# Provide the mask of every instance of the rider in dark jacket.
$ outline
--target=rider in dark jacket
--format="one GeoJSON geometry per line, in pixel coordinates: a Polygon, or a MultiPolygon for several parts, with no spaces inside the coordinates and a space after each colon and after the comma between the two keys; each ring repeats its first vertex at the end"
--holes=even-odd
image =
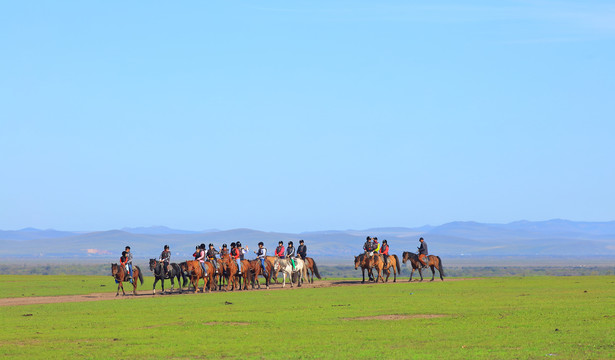
{"type": "Polygon", "coordinates": [[[166,272],[168,276],[170,260],[171,256],[171,253],[168,245],[165,245],[164,248],[163,252],[161,254],[159,260],[163,263],[165,274],[166,272]]]}
{"type": "Polygon", "coordinates": [[[297,249],[297,254],[301,259],[305,261],[306,257],[307,249],[306,245],[304,244],[304,240],[300,240],[299,243],[300,244],[298,248],[297,249]]]}
{"type": "Polygon", "coordinates": [[[363,248],[366,253],[372,252],[373,250],[373,245],[372,238],[369,236],[367,236],[366,241],[364,244],[363,248]]]}
{"type": "Polygon", "coordinates": [[[287,259],[290,259],[292,266],[294,272],[295,269],[295,264],[294,260],[295,256],[295,249],[292,241],[289,241],[288,244],[285,255],[287,259]]]}
{"type": "Polygon", "coordinates": [[[422,263],[423,267],[427,267],[428,257],[428,250],[427,245],[422,236],[419,240],[421,245],[418,247],[419,255],[419,261],[422,263]]]}
{"type": "Polygon", "coordinates": [[[215,269],[215,273],[218,273],[218,266],[216,256],[219,252],[215,249],[214,245],[210,243],[209,245],[209,249],[207,251],[206,255],[209,262],[211,262],[215,269]]]}

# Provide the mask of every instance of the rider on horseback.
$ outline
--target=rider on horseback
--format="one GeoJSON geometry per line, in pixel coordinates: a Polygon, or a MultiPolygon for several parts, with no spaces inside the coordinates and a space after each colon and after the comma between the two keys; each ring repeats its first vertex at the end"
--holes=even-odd
{"type": "Polygon", "coordinates": [[[275,251],[275,256],[277,256],[279,258],[284,258],[284,250],[283,241],[279,241],[279,245],[277,247],[275,251]]]}
{"type": "Polygon", "coordinates": [[[425,269],[428,265],[427,264],[429,260],[428,259],[428,252],[427,245],[422,236],[419,240],[421,244],[418,248],[419,254],[419,260],[425,269]]]}
{"type": "MultiPolygon", "coordinates": [[[[127,257],[127,252],[123,250],[122,255],[120,258],[120,265],[125,268],[126,271],[128,272],[127,257]]],[[[125,280],[129,280],[132,284],[132,279],[131,277],[127,277],[129,278],[125,280]]]]}
{"type": "Polygon", "coordinates": [[[266,256],[267,250],[264,246],[264,242],[259,242],[258,244],[259,248],[257,252],[256,250],[255,252],[257,256],[257,260],[258,258],[262,267],[264,276],[267,277],[267,273],[265,263],[266,256]]]}
{"type": "Polygon", "coordinates": [[[195,260],[199,261],[201,267],[204,273],[205,278],[206,277],[208,276],[207,271],[207,270],[204,264],[205,258],[205,246],[203,242],[199,247],[198,252],[198,258],[195,260]]]}
{"type": "Polygon", "coordinates": [[[227,244],[223,244],[221,248],[220,249],[220,258],[222,259],[224,256],[229,254],[228,247],[227,249],[227,244]]]}
{"type": "Polygon", "coordinates": [[[238,274],[241,275],[240,251],[239,250],[236,246],[236,243],[232,242],[234,243],[231,243],[231,248],[230,253],[231,259],[233,259],[236,261],[238,269],[238,274]]]}
{"type": "Polygon", "coordinates": [[[297,249],[297,257],[301,257],[300,258],[305,261],[306,257],[307,248],[305,244],[304,246],[304,240],[300,240],[299,243],[300,244],[298,248],[297,249]]]}
{"type": "Polygon", "coordinates": [[[367,236],[366,241],[363,248],[366,254],[367,255],[373,251],[373,245],[372,238],[369,236],[367,236]]]}
{"type": "Polygon", "coordinates": [[[240,260],[244,261],[244,256],[248,251],[248,247],[243,248],[241,242],[238,241],[236,244],[236,246],[240,253],[240,260]]]}
{"type": "Polygon", "coordinates": [[[128,267],[129,273],[129,279],[132,280],[133,272],[132,255],[130,251],[131,250],[130,246],[126,246],[125,249],[126,255],[126,259],[127,257],[126,263],[128,267]]]}
{"type": "Polygon", "coordinates": [[[372,251],[378,254],[380,249],[380,244],[378,243],[378,239],[379,238],[375,237],[373,239],[373,244],[372,251]]]}
{"type": "Polygon", "coordinates": [[[295,250],[294,245],[292,241],[289,241],[288,244],[286,251],[286,257],[291,260],[289,261],[291,262],[293,271],[296,269],[294,259],[295,255],[295,250]]]}
{"type": "Polygon", "coordinates": [[[165,245],[163,251],[160,256],[159,261],[163,263],[164,267],[164,270],[167,276],[170,277],[169,270],[169,266],[171,255],[171,253],[168,245],[165,245]]]}
{"type": "Polygon", "coordinates": [[[384,260],[385,268],[388,264],[388,260],[389,254],[388,255],[389,249],[389,248],[387,240],[383,240],[382,245],[380,248],[379,253],[383,256],[384,260]]]}
{"type": "Polygon", "coordinates": [[[208,261],[214,265],[216,275],[218,272],[218,266],[216,256],[219,252],[215,249],[214,245],[210,243],[209,246],[209,248],[206,254],[208,261]]]}

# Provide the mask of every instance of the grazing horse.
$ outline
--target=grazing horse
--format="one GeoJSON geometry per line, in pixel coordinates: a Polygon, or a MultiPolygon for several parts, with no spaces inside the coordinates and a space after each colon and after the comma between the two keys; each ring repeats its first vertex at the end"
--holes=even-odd
{"type": "Polygon", "coordinates": [[[274,265],[274,269],[278,271],[282,271],[283,275],[283,286],[284,288],[287,275],[290,281],[291,287],[293,287],[292,274],[298,274],[298,287],[301,287],[301,284],[307,276],[305,264],[303,260],[299,258],[295,258],[295,270],[293,270],[291,262],[288,259],[276,258],[274,265]]]}
{"type": "Polygon", "coordinates": [[[252,289],[254,289],[256,284],[260,290],[260,282],[258,278],[259,275],[263,276],[266,281],[266,288],[269,289],[270,281],[273,271],[274,271],[273,266],[268,260],[265,260],[266,274],[264,273],[261,265],[261,261],[259,259],[249,260],[250,273],[252,289]]]}
{"type": "MultiPolygon", "coordinates": [[[[121,288],[124,297],[126,295],[123,286],[123,282],[129,277],[129,273],[124,266],[115,263],[111,265],[111,269],[112,275],[118,285],[116,296],[118,296],[120,288],[121,288]]],[[[133,285],[133,295],[136,296],[137,294],[137,283],[136,279],[138,278],[143,285],[143,275],[138,266],[134,266],[133,276],[133,280],[131,281],[133,285]]]]}
{"type": "Polygon", "coordinates": [[[170,279],[171,283],[171,287],[170,291],[173,292],[174,286],[174,278],[178,278],[177,279],[179,286],[179,292],[182,293],[182,284],[181,280],[183,277],[183,286],[185,286],[187,282],[187,278],[178,264],[174,263],[169,263],[170,270],[168,273],[164,271],[163,267],[163,263],[154,259],[149,259],[149,266],[150,270],[154,273],[155,278],[153,286],[153,294],[155,295],[156,291],[155,290],[156,283],[160,280],[161,281],[162,291],[163,293],[165,291],[164,284],[164,279],[170,279]]]}
{"type": "Polygon", "coordinates": [[[306,272],[308,276],[308,282],[313,284],[314,282],[314,276],[315,274],[318,279],[321,279],[318,269],[315,262],[313,258],[307,256],[305,260],[306,272]],[[311,275],[311,280],[310,278],[311,275]]]}
{"type": "Polygon", "coordinates": [[[388,259],[387,257],[388,262],[387,263],[383,268],[386,272],[386,277],[385,282],[388,282],[389,277],[391,272],[390,271],[391,266],[393,268],[393,272],[394,278],[393,282],[396,282],[396,275],[400,273],[400,263],[398,258],[397,255],[388,255],[388,259]],[[395,270],[397,270],[397,274],[396,274],[395,270]]]}
{"type": "MultiPolygon", "coordinates": [[[[403,261],[404,265],[409,259],[411,263],[412,269],[409,280],[411,282],[414,270],[418,270],[421,280],[419,281],[423,281],[422,270],[422,263],[420,262],[417,254],[410,252],[403,252],[403,261]]],[[[444,272],[442,262],[439,256],[429,255],[428,260],[427,266],[431,268],[432,274],[432,279],[429,281],[434,281],[435,273],[435,268],[437,268],[439,272],[441,280],[443,281],[444,272]]]]}

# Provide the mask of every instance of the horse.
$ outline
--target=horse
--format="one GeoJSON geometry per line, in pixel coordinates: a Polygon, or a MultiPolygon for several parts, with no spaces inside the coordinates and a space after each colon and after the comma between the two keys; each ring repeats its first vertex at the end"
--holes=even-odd
{"type": "MultiPolygon", "coordinates": [[[[409,259],[412,265],[412,269],[409,280],[411,282],[414,270],[418,270],[422,281],[423,281],[422,270],[422,264],[419,259],[417,254],[410,252],[403,252],[403,261],[404,265],[409,259]]],[[[429,281],[434,281],[435,273],[435,268],[437,268],[439,272],[440,277],[443,282],[443,278],[444,274],[442,262],[439,256],[429,255],[428,260],[427,266],[431,268],[432,274],[432,279],[429,281]]]]}
{"type": "Polygon", "coordinates": [[[362,272],[362,283],[366,282],[365,281],[365,270],[367,270],[369,279],[371,280],[373,276],[371,274],[371,268],[369,268],[368,264],[365,260],[366,257],[364,253],[354,257],[354,259],[355,271],[360,266],[361,266],[362,272]]]}
{"type": "Polygon", "coordinates": [[[215,273],[213,266],[207,262],[204,263],[204,265],[207,269],[207,277],[204,273],[199,261],[195,260],[191,260],[180,263],[180,267],[189,275],[192,286],[195,288],[195,292],[199,292],[198,284],[201,278],[204,280],[203,292],[207,289],[208,293],[215,285],[215,282],[213,281],[215,273]],[[209,283],[209,287],[207,286],[209,283]]]}
{"type": "MultiPolygon", "coordinates": [[[[270,279],[273,279],[277,285],[278,283],[278,270],[274,269],[270,277],[270,279]]],[[[279,257],[275,256],[266,256],[266,261],[271,262],[269,263],[274,264],[276,260],[279,257]]]]}
{"type": "Polygon", "coordinates": [[[293,287],[292,274],[298,274],[298,287],[301,287],[301,284],[307,276],[305,264],[303,260],[299,258],[295,258],[295,270],[293,270],[291,262],[287,259],[277,258],[274,263],[274,269],[278,271],[282,271],[283,275],[283,287],[285,287],[286,276],[288,275],[290,280],[291,288],[293,287]]]}
{"type": "MultiPolygon", "coordinates": [[[[112,275],[118,285],[116,296],[118,296],[120,288],[122,289],[123,296],[126,295],[123,287],[123,283],[129,276],[129,271],[123,266],[115,263],[111,265],[111,269],[112,275]]],[[[143,275],[138,266],[134,266],[132,283],[133,285],[133,295],[136,296],[137,294],[137,283],[136,279],[138,278],[143,286],[143,275]]]]}
{"type": "Polygon", "coordinates": [[[378,275],[376,279],[375,280],[376,284],[380,279],[383,283],[384,282],[384,278],[382,275],[384,267],[384,261],[381,255],[379,254],[375,254],[375,253],[372,255],[367,257],[365,261],[366,261],[369,268],[375,268],[377,271],[378,275]]]}
{"type": "Polygon", "coordinates": [[[249,260],[251,279],[252,290],[255,288],[255,282],[260,290],[260,282],[257,276],[261,275],[265,278],[266,282],[266,288],[269,289],[270,281],[273,271],[273,265],[267,260],[265,260],[266,276],[262,268],[260,259],[249,260]]]}
{"type": "Polygon", "coordinates": [[[391,266],[393,268],[393,272],[394,278],[393,282],[396,282],[396,275],[400,273],[400,263],[398,258],[397,255],[388,255],[388,259],[387,257],[388,262],[387,263],[383,268],[386,272],[386,277],[385,282],[388,282],[388,280],[390,276],[390,270],[391,266]],[[397,274],[396,274],[395,270],[397,270],[397,274]]]}
{"type": "Polygon", "coordinates": [[[314,282],[314,276],[315,274],[318,279],[321,279],[318,269],[315,262],[313,258],[309,257],[306,257],[304,261],[305,263],[306,268],[306,272],[308,276],[308,282],[313,284],[314,282]],[[311,280],[310,278],[311,275],[311,280]]]}
{"type": "Polygon", "coordinates": [[[244,277],[245,285],[244,289],[247,290],[247,281],[250,277],[249,261],[245,260],[241,261],[240,263],[242,267],[242,274],[239,274],[239,269],[235,260],[231,259],[230,256],[226,255],[219,261],[222,266],[223,271],[228,274],[228,280],[225,291],[227,291],[232,286],[231,290],[234,291],[235,287],[241,290],[241,277],[244,277]]]}
{"type": "Polygon", "coordinates": [[[171,292],[173,292],[174,286],[174,278],[178,278],[177,279],[179,286],[179,292],[182,293],[182,286],[186,286],[187,279],[179,265],[175,263],[169,263],[170,270],[167,274],[163,269],[163,263],[158,261],[155,259],[149,259],[149,266],[150,270],[154,273],[155,278],[153,286],[153,294],[155,295],[156,291],[155,290],[156,283],[160,280],[161,281],[162,291],[163,293],[165,291],[164,284],[164,279],[170,279],[171,283],[171,292]],[[183,277],[183,285],[181,281],[183,277]]]}

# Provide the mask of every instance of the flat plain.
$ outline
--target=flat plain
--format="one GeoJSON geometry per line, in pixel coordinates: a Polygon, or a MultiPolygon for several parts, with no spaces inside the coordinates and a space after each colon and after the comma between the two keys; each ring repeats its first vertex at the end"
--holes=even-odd
{"type": "MultiPolygon", "coordinates": [[[[552,358],[604,359],[615,358],[615,276],[551,277],[508,277],[464,279],[456,281],[408,282],[406,278],[396,283],[378,284],[359,284],[356,280],[340,279],[294,289],[245,291],[149,296],[128,296],[115,300],[115,285],[110,276],[1,276],[4,298],[48,297],[107,293],[107,297],[86,302],[63,302],[0,306],[0,355],[11,358],[130,358],[134,359],[173,358],[404,358],[431,359],[450,358],[517,359],[552,358]]],[[[151,277],[140,289],[151,291],[151,277]]]]}

